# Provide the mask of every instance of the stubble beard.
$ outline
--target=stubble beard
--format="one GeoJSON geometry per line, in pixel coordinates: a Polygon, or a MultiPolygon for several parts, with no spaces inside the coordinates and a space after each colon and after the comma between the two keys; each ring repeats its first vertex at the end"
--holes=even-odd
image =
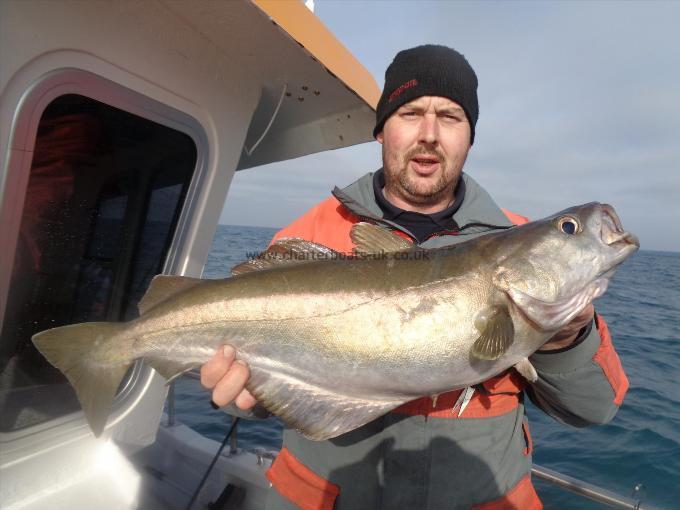
{"type": "Polygon", "coordinates": [[[453,200],[454,192],[465,158],[461,161],[450,161],[437,149],[429,151],[421,147],[417,147],[401,155],[387,150],[384,144],[382,148],[383,165],[386,176],[385,192],[399,197],[408,202],[419,205],[430,205],[438,203],[447,197],[453,200]],[[407,167],[411,159],[418,155],[435,156],[444,170],[438,174],[438,179],[433,183],[419,183],[414,181],[409,174],[407,167]],[[453,175],[453,182],[449,179],[453,175]]]}

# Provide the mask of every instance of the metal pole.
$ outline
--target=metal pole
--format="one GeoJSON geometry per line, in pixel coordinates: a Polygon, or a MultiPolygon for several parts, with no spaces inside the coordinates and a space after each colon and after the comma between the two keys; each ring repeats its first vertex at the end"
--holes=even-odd
{"type": "Polygon", "coordinates": [[[196,489],[192,495],[185,509],[186,510],[190,510],[198,496],[209,475],[217,461],[222,451],[228,442],[230,437],[232,433],[235,429],[238,423],[239,418],[234,417],[230,428],[225,437],[219,448],[196,489]]]}
{"type": "MultiPolygon", "coordinates": [[[[238,428],[237,423],[234,423],[233,431],[230,440],[230,448],[229,455],[235,455],[238,451],[238,428]]],[[[239,418],[233,417],[232,418],[233,420],[237,420],[239,418]]]]}
{"type": "Polygon", "coordinates": [[[168,393],[168,420],[167,424],[170,428],[175,425],[175,383],[174,381],[170,383],[168,393]]]}
{"type": "Polygon", "coordinates": [[[612,507],[633,510],[652,510],[650,507],[642,506],[641,501],[619,495],[607,490],[594,485],[547,468],[534,464],[532,470],[532,474],[537,478],[570,491],[577,494],[612,507]]]}

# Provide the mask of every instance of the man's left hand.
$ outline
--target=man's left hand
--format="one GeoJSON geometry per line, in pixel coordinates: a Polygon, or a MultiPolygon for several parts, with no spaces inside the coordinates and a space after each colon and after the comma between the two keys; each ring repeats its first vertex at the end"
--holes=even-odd
{"type": "Polygon", "coordinates": [[[591,302],[568,324],[561,330],[557,333],[540,348],[539,351],[547,351],[559,349],[570,346],[575,341],[579,333],[594,317],[594,308],[591,302]]]}

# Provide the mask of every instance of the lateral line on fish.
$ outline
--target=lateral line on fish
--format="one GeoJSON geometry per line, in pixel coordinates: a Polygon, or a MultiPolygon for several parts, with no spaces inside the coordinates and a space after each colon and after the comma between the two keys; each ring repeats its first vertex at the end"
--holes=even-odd
{"type": "MultiPolygon", "coordinates": [[[[184,328],[189,328],[194,329],[197,324],[203,325],[212,324],[210,325],[225,323],[250,323],[269,322],[273,320],[277,322],[293,321],[303,319],[335,317],[342,314],[379,301],[391,298],[398,295],[401,295],[414,289],[422,289],[432,285],[433,286],[452,279],[448,278],[430,282],[426,285],[406,287],[402,289],[371,299],[352,305],[335,312],[327,313],[317,313],[306,315],[292,316],[274,319],[270,318],[250,319],[245,318],[241,319],[228,320],[222,319],[212,321],[208,320],[201,320],[200,322],[185,324],[182,326],[171,326],[162,329],[154,330],[154,334],[157,332],[162,332],[184,328]]],[[[149,320],[162,320],[162,315],[149,320]]],[[[212,306],[210,305],[200,305],[199,308],[203,306],[212,306]]]]}
{"type": "MultiPolygon", "coordinates": [[[[382,299],[384,299],[410,292],[428,289],[429,287],[436,286],[443,284],[449,284],[456,280],[462,280],[466,281],[471,275],[455,275],[431,280],[423,284],[406,286],[398,288],[381,296],[363,301],[355,305],[349,306],[342,311],[347,310],[382,299]]],[[[281,293],[289,298],[299,298],[311,295],[316,298],[323,296],[335,297],[336,293],[315,294],[312,292],[297,292],[291,294],[281,293]]],[[[274,299],[280,296],[276,293],[253,294],[252,296],[236,299],[246,301],[252,299],[256,300],[268,297],[274,299]]],[[[335,314],[315,314],[315,317],[330,316],[335,314]]],[[[346,294],[343,290],[336,294],[346,294]]],[[[300,318],[304,317],[291,317],[291,319],[300,318]]],[[[354,294],[360,294],[359,291],[354,294]]],[[[428,251],[435,250],[434,248],[428,251]]]]}

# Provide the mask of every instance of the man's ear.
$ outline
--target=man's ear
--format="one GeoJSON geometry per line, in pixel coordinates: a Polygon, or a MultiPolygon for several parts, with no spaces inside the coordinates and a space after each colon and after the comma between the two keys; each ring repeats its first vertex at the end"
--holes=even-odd
{"type": "Polygon", "coordinates": [[[380,132],[376,134],[376,140],[381,144],[383,144],[383,131],[381,130],[380,132]]]}

